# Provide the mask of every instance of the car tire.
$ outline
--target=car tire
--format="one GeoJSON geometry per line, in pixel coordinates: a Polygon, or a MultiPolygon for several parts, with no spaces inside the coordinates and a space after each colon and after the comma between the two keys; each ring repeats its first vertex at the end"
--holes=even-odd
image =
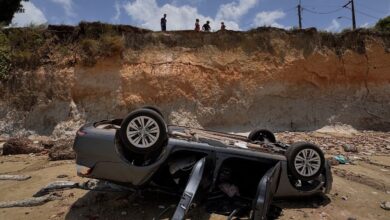
{"type": "Polygon", "coordinates": [[[300,180],[307,181],[314,179],[321,174],[324,168],[325,160],[324,155],[321,149],[316,145],[304,142],[295,143],[287,148],[286,153],[288,168],[293,177],[300,180]]]}
{"type": "Polygon", "coordinates": [[[262,142],[266,140],[267,140],[272,143],[274,143],[276,142],[276,138],[274,134],[270,131],[265,129],[254,129],[248,136],[248,140],[252,142],[256,141],[260,141],[262,142]]]}
{"type": "Polygon", "coordinates": [[[141,108],[145,109],[149,109],[154,111],[157,112],[164,120],[164,115],[163,115],[161,110],[157,107],[153,106],[142,106],[141,108]]]}
{"type": "Polygon", "coordinates": [[[142,108],[134,111],[129,114],[122,122],[121,127],[119,130],[119,136],[123,144],[127,148],[132,152],[139,154],[145,155],[157,152],[161,152],[162,148],[166,145],[168,139],[167,128],[166,124],[164,120],[160,114],[153,110],[149,109],[142,108]]]}

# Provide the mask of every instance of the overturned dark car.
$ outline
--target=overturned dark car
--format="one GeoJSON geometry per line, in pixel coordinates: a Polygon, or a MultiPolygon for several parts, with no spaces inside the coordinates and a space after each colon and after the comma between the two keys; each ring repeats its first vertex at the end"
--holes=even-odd
{"type": "Polygon", "coordinates": [[[153,188],[166,192],[171,192],[182,195],[174,213],[172,219],[184,219],[187,213],[194,204],[223,201],[235,200],[237,205],[230,210],[214,210],[227,215],[246,215],[253,219],[267,219],[267,213],[274,198],[299,197],[327,193],[331,190],[332,178],[330,168],[320,148],[313,144],[301,142],[290,145],[277,141],[273,133],[267,130],[261,129],[252,131],[248,137],[218,132],[172,125],[167,125],[161,113],[157,108],[148,106],[135,110],[123,119],[106,120],[85,125],[78,131],[74,144],[76,154],[77,171],[79,176],[107,180],[139,189],[148,189],[153,188]]]}

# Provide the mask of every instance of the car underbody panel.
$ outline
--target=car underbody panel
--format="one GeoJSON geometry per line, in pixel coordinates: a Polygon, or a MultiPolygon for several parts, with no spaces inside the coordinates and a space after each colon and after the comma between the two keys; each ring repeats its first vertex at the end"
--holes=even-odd
{"type": "Polygon", "coordinates": [[[279,142],[275,143],[250,143],[242,136],[177,126],[168,126],[169,137],[163,151],[157,155],[150,155],[148,160],[132,156],[116,137],[121,120],[110,120],[86,125],[81,128],[75,140],[74,147],[77,156],[76,163],[80,167],[78,175],[90,178],[102,179],[124,184],[137,189],[141,189],[153,186],[168,192],[181,193],[181,198],[172,219],[183,219],[193,203],[217,200],[229,201],[233,199],[241,200],[252,210],[251,215],[252,219],[266,219],[266,215],[274,197],[279,198],[301,196],[308,196],[320,193],[329,192],[332,182],[330,167],[327,163],[322,173],[314,180],[305,182],[292,178],[288,171],[286,158],[283,154],[288,145],[279,142]]]}

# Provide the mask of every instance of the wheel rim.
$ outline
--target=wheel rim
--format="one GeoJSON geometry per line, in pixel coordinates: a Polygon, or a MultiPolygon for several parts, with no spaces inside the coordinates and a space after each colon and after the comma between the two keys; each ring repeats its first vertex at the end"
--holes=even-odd
{"type": "Polygon", "coordinates": [[[131,120],[127,128],[127,137],[130,143],[136,147],[139,148],[148,148],[155,144],[157,142],[160,132],[159,126],[158,126],[157,122],[153,118],[146,116],[139,116],[131,120]]]}
{"type": "Polygon", "coordinates": [[[304,149],[300,151],[299,151],[295,158],[294,163],[295,168],[298,173],[303,176],[307,177],[311,176],[315,174],[319,171],[321,164],[321,159],[319,153],[312,149],[304,149]]]}

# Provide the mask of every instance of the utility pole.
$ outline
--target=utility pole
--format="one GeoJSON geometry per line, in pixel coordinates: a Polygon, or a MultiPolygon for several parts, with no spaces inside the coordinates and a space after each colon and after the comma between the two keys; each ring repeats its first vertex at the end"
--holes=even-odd
{"type": "Polygon", "coordinates": [[[357,29],[356,28],[356,24],[355,11],[354,4],[354,0],[349,1],[351,2],[352,17],[353,26],[353,30],[357,29]]]}
{"type": "Polygon", "coordinates": [[[301,0],[299,0],[299,3],[297,7],[298,11],[299,26],[299,29],[302,29],[302,23],[301,10],[302,12],[301,7],[301,0]]]}
{"type": "Polygon", "coordinates": [[[354,31],[356,28],[356,22],[355,13],[354,0],[350,0],[350,1],[342,7],[350,9],[347,7],[350,3],[351,4],[352,20],[352,27],[354,31]]]}

